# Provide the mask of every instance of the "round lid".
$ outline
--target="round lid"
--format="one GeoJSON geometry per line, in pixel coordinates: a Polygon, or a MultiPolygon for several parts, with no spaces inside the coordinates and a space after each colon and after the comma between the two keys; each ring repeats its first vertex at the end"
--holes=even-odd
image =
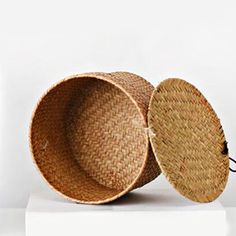
{"type": "Polygon", "coordinates": [[[227,145],[222,127],[219,119],[211,106],[205,98],[194,86],[183,80],[179,79],[167,79],[160,84],[155,90],[150,101],[148,116],[148,121],[150,132],[150,139],[153,151],[163,173],[176,190],[184,196],[194,201],[201,202],[209,202],[214,200],[221,194],[225,187],[228,178],[229,170],[229,161],[227,145]]]}

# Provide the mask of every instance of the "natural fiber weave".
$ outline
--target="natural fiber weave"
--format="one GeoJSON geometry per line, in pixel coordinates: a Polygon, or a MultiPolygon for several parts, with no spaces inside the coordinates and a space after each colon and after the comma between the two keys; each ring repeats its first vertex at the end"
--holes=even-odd
{"type": "Polygon", "coordinates": [[[125,72],[107,73],[93,73],[71,76],[49,90],[39,103],[32,119],[30,141],[35,162],[42,175],[51,186],[66,197],[74,201],[83,203],[98,204],[111,201],[123,195],[134,188],[139,187],[151,181],[160,174],[160,170],[156,162],[150,147],[147,132],[147,122],[146,118],[150,97],[153,91],[153,86],[139,76],[125,72]]]}
{"type": "Polygon", "coordinates": [[[228,178],[229,168],[229,158],[224,151],[225,145],[225,137],[219,120],[216,114],[210,105],[201,93],[192,85],[180,79],[169,79],[162,82],[156,89],[151,100],[149,109],[148,122],[151,129],[150,136],[152,146],[156,157],[162,171],[174,188],[186,197],[194,201],[201,202],[209,202],[214,200],[221,194],[225,187],[228,178]]]}

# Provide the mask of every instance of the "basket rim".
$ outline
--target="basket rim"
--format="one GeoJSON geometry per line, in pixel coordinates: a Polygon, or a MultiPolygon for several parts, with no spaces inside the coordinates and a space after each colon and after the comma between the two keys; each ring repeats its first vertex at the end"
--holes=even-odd
{"type": "MultiPolygon", "coordinates": [[[[55,191],[66,199],[78,203],[89,204],[94,205],[106,203],[113,201],[119,198],[127,193],[133,189],[138,180],[141,176],[144,170],[148,160],[148,155],[150,146],[149,145],[149,138],[147,130],[148,126],[148,122],[135,99],[131,95],[130,93],[126,91],[123,87],[114,81],[110,77],[114,72],[109,73],[99,72],[93,72],[91,73],[84,73],[72,75],[68,76],[56,83],[49,87],[38,100],[33,110],[30,121],[28,137],[29,137],[29,146],[33,163],[37,170],[41,175],[46,183],[48,184],[51,189],[55,191]],[[79,200],[75,198],[67,196],[67,195],[60,191],[49,182],[46,178],[43,172],[37,164],[35,157],[34,148],[32,142],[32,137],[33,133],[32,130],[34,118],[41,103],[51,91],[60,85],[74,79],[94,79],[104,81],[112,85],[117,88],[121,91],[126,94],[126,95],[132,102],[135,106],[138,111],[141,118],[143,122],[143,128],[145,135],[146,147],[146,151],[144,159],[141,167],[138,174],[135,178],[130,185],[120,192],[112,197],[103,200],[93,201],[79,200]]],[[[133,74],[134,76],[135,74],[128,72],[123,71],[118,72],[133,74]]],[[[110,188],[105,186],[103,187],[110,188]]]]}

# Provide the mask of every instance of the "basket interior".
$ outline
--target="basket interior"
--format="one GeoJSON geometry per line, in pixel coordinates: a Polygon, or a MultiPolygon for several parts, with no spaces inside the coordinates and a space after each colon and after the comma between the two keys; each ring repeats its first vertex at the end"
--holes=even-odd
{"type": "Polygon", "coordinates": [[[75,78],[64,81],[49,91],[42,99],[37,108],[33,118],[31,130],[31,139],[32,149],[36,164],[43,175],[50,185],[57,190],[70,198],[84,202],[98,202],[113,198],[132,186],[142,170],[147,154],[147,137],[144,128],[144,120],[134,102],[120,89],[108,82],[94,78],[75,78]]]}

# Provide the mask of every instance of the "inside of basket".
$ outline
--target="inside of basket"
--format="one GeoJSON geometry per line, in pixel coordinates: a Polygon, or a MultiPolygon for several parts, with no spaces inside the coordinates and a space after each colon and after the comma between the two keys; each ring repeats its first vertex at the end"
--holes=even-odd
{"type": "Polygon", "coordinates": [[[50,185],[60,192],[69,197],[83,202],[97,202],[112,198],[131,186],[139,175],[144,162],[147,150],[147,143],[145,131],[143,128],[143,120],[137,107],[125,93],[114,85],[105,81],[93,78],[75,78],[63,82],[51,89],[43,98],[37,108],[32,122],[31,137],[32,149],[37,166],[50,185]]]}

